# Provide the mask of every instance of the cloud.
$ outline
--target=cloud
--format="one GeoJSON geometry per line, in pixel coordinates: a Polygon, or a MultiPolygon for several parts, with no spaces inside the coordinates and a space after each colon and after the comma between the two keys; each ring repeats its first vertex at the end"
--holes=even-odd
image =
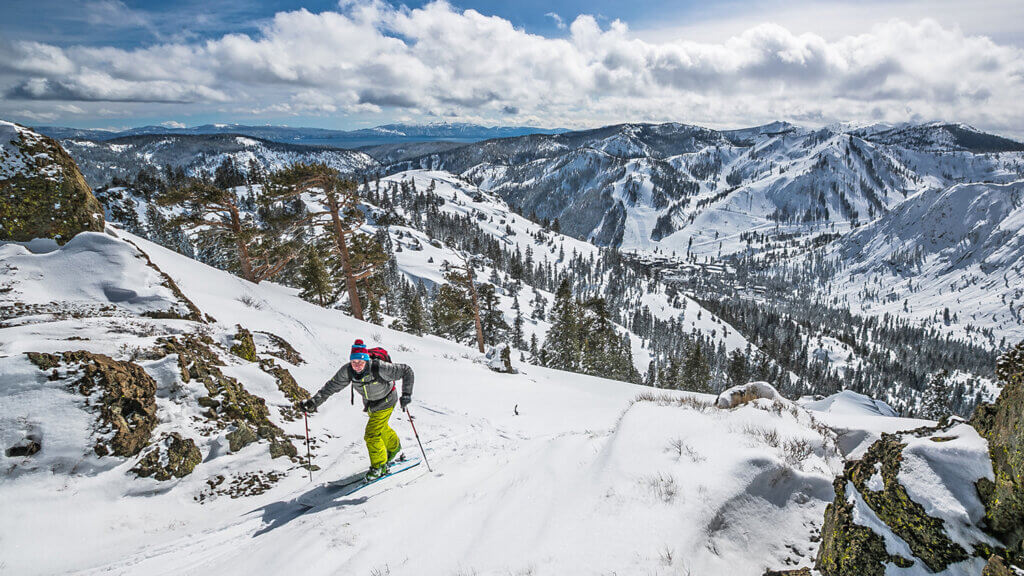
{"type": "MultiPolygon", "coordinates": [[[[191,111],[214,110],[225,102],[250,113],[335,115],[389,112],[393,115],[433,113],[492,121],[581,126],[626,121],[683,121],[722,126],[748,125],[776,119],[804,119],[808,121],[944,119],[965,121],[989,129],[1017,131],[1024,121],[1024,50],[929,21],[890,20],[857,34],[827,38],[768,23],[754,25],[737,34],[712,41],[639,39],[621,20],[601,25],[594,16],[580,15],[567,26],[568,37],[548,38],[515,28],[510,21],[437,1],[412,9],[387,4],[346,1],[335,11],[313,13],[303,9],[278,13],[255,34],[228,34],[200,42],[173,42],[127,50],[113,47],[61,47],[39,43],[0,43],[0,67],[16,79],[4,92],[8,100],[111,101],[185,104],[191,111]]],[[[553,11],[547,16],[566,25],[553,11]]]]}
{"type": "Polygon", "coordinates": [[[561,16],[554,12],[549,12],[545,14],[545,16],[551,18],[554,22],[557,28],[564,31],[567,27],[564,21],[561,16]]]}

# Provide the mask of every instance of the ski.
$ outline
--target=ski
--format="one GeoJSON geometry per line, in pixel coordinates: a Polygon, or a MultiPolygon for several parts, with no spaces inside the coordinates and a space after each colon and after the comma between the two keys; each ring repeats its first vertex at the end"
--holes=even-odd
{"type": "Polygon", "coordinates": [[[368,481],[364,480],[364,473],[355,474],[321,485],[295,499],[297,504],[308,508],[314,508],[334,499],[350,495],[366,487],[414,467],[422,463],[418,457],[395,461],[388,473],[378,478],[368,481]]]}

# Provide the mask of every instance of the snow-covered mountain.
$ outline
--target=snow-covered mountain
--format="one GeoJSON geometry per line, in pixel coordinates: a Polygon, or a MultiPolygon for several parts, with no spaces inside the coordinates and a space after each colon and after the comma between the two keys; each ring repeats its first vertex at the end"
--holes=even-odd
{"type": "Polygon", "coordinates": [[[433,122],[426,124],[391,124],[369,128],[345,131],[316,128],[265,125],[259,126],[236,124],[211,124],[189,127],[146,126],[117,131],[80,129],[50,126],[44,126],[33,128],[40,133],[60,140],[76,140],[107,141],[131,136],[150,135],[205,135],[226,134],[239,135],[281,143],[348,148],[428,141],[455,141],[464,143],[496,138],[514,137],[529,134],[554,134],[566,131],[562,129],[548,129],[524,126],[499,126],[489,127],[467,123],[433,122]]]}
{"type": "Polygon", "coordinates": [[[830,289],[854,309],[879,313],[888,312],[926,321],[992,331],[996,339],[1019,340],[1024,322],[1024,179],[1008,183],[972,183],[922,191],[873,222],[838,240],[829,247],[829,252],[841,269],[830,283],[830,289]]]}
{"type": "Polygon", "coordinates": [[[212,174],[225,159],[230,158],[239,166],[244,168],[254,161],[266,170],[278,170],[299,161],[324,163],[346,174],[360,173],[376,167],[376,161],[364,153],[325,147],[300,146],[230,134],[197,136],[161,135],[130,136],[104,141],[69,139],[61,142],[79,165],[88,182],[94,187],[109,182],[113,177],[131,178],[144,166],[161,169],[167,166],[184,169],[188,175],[197,175],[203,172],[212,174]]]}

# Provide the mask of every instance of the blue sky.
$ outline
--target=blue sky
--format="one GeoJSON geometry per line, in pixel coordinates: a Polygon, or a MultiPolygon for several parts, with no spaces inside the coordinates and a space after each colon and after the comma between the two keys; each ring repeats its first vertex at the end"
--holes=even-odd
{"type": "Polygon", "coordinates": [[[388,3],[370,0],[137,2],[114,0],[38,0],[0,4],[0,117],[32,125],[120,128],[147,124],[192,125],[215,122],[354,128],[393,122],[466,121],[487,124],[586,127],[628,121],[680,121],[716,127],[747,126],[779,119],[813,125],[837,122],[961,121],[1000,133],[1021,136],[1024,113],[1024,2],[1001,0],[967,3],[948,0],[846,1],[615,2],[606,0],[546,2],[534,0],[388,3]]]}

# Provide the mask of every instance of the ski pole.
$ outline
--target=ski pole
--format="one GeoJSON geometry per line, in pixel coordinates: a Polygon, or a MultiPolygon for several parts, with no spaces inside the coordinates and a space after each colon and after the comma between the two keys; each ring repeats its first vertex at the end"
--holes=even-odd
{"type": "Polygon", "coordinates": [[[304,409],[303,414],[304,414],[305,428],[306,439],[307,453],[307,469],[309,473],[310,481],[313,482],[312,471],[312,467],[310,445],[308,422],[308,414],[304,409]]]}
{"type": "Polygon", "coordinates": [[[425,462],[429,471],[432,472],[432,469],[426,456],[425,451],[419,437],[414,424],[414,418],[408,410],[408,406],[404,409],[406,413],[422,453],[425,462]]]}

